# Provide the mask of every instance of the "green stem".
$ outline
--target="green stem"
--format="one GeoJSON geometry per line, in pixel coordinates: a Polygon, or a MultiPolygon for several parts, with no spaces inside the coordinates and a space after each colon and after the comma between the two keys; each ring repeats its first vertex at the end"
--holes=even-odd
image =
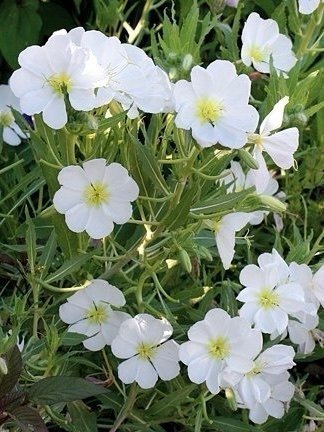
{"type": "Polygon", "coordinates": [[[136,400],[137,390],[137,386],[134,382],[131,386],[130,390],[124,405],[123,407],[110,430],[110,432],[116,432],[120,426],[124,421],[127,417],[132,409],[136,400]]]}

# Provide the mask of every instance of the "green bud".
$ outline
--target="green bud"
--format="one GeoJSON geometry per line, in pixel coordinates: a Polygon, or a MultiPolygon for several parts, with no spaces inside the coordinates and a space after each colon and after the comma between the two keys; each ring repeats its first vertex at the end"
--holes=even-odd
{"type": "Polygon", "coordinates": [[[237,409],[237,404],[234,392],[233,391],[231,388],[226,388],[225,390],[225,394],[229,407],[234,411],[238,410],[237,409]]]}
{"type": "Polygon", "coordinates": [[[0,373],[3,375],[7,375],[8,373],[8,369],[6,361],[1,356],[0,358],[0,373]]]}
{"type": "Polygon", "coordinates": [[[171,69],[170,67],[169,73],[169,77],[171,81],[175,81],[177,79],[178,75],[178,73],[177,68],[173,67],[171,69]]]}
{"type": "Polygon", "coordinates": [[[189,273],[191,273],[192,269],[192,265],[191,260],[187,251],[181,248],[179,251],[179,260],[183,268],[189,273]]]}
{"type": "Polygon", "coordinates": [[[189,71],[191,69],[193,62],[193,56],[190,54],[186,54],[183,59],[182,63],[182,67],[185,71],[189,71]]]}
{"type": "Polygon", "coordinates": [[[70,116],[68,124],[66,126],[69,132],[73,134],[79,134],[92,133],[96,131],[98,127],[98,122],[96,118],[92,114],[85,112],[77,112],[70,116]]]}
{"type": "Polygon", "coordinates": [[[258,195],[259,199],[260,199],[261,203],[270,208],[272,211],[281,213],[285,211],[286,211],[286,204],[285,204],[278,199],[274,197],[266,195],[258,195]]]}
{"type": "Polygon", "coordinates": [[[238,152],[238,154],[240,158],[245,164],[247,166],[252,169],[257,169],[259,168],[259,164],[258,163],[252,156],[249,152],[243,149],[239,149],[238,152]]]}

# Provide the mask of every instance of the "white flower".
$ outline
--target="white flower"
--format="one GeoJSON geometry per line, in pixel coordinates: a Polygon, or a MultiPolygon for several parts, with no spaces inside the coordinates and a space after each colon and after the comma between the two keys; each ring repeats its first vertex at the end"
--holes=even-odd
{"type": "MultiPolygon", "coordinates": [[[[251,168],[245,175],[241,166],[238,162],[232,161],[229,175],[223,179],[224,184],[228,184],[227,193],[232,192],[238,192],[251,187],[255,187],[256,193],[270,196],[274,195],[278,189],[278,183],[270,174],[263,158],[259,162],[259,168],[256,170],[251,168]]],[[[268,213],[267,211],[257,211],[249,213],[250,217],[249,224],[256,225],[262,222],[264,218],[268,213]]]]}
{"type": "Polygon", "coordinates": [[[256,328],[260,329],[263,333],[272,333],[276,332],[280,335],[286,330],[288,323],[288,314],[295,313],[303,309],[304,303],[304,295],[302,287],[298,284],[294,282],[287,282],[287,274],[288,266],[274,249],[273,254],[261,254],[258,259],[259,267],[255,265],[248,265],[240,272],[240,283],[247,287],[241,291],[237,297],[238,300],[245,303],[239,311],[240,315],[248,320],[251,324],[254,323],[256,328]]]}
{"type": "Polygon", "coordinates": [[[138,314],[134,318],[130,318],[121,325],[118,334],[112,343],[111,348],[114,355],[119,358],[127,359],[118,366],[118,376],[125,384],[129,384],[135,381],[141,387],[145,389],[154,387],[159,377],[165,381],[175,378],[180,372],[178,352],[179,348],[178,344],[173,340],[168,340],[172,334],[173,330],[169,322],[165,319],[159,320],[148,314],[138,314]]]}
{"type": "Polygon", "coordinates": [[[60,306],[59,311],[59,315],[62,321],[70,325],[67,331],[83,334],[89,338],[82,342],[86,349],[93,351],[101,350],[105,345],[110,345],[117,334],[120,324],[131,316],[127,313],[113,310],[110,306],[120,307],[125,305],[125,299],[123,294],[119,289],[105,281],[100,279],[92,280],[87,287],[77,292],[67,299],[67,302],[60,306]]]}
{"type": "Polygon", "coordinates": [[[306,15],[310,14],[316,10],[320,4],[321,2],[321,0],[298,0],[298,9],[301,14],[306,14],[306,15]]]}
{"type": "Polygon", "coordinates": [[[132,207],[130,203],[138,197],[139,189],[135,181],[128,175],[128,171],[118,163],[113,163],[106,166],[106,159],[95,159],[83,163],[83,169],[79,166],[69,166],[62,169],[58,176],[58,181],[62,186],[55,194],[53,199],[54,207],[59,213],[64,214],[67,225],[73,232],[81,232],[85,230],[91,238],[98,239],[103,238],[111,233],[114,226],[114,222],[118,224],[124,224],[129,220],[132,214],[132,207]]]}
{"type": "Polygon", "coordinates": [[[117,37],[108,37],[99,31],[92,30],[86,31],[80,27],[71,30],[67,33],[63,29],[55,34],[66,34],[76,44],[90,51],[96,58],[98,63],[104,71],[105,79],[101,86],[98,88],[95,106],[98,107],[108,104],[113,98],[121,103],[124,109],[128,111],[128,117],[133,118],[137,117],[139,113],[138,109],[151,113],[169,112],[173,110],[172,99],[172,85],[167,75],[158,67],[154,63],[141,48],[127,44],[122,44],[117,37]]]}
{"type": "Polygon", "coordinates": [[[270,73],[270,58],[272,57],[274,68],[279,72],[289,72],[295,64],[297,60],[292,50],[292,42],[287,36],[280,34],[278,24],[273,19],[262,19],[257,13],[253,12],[249,16],[246,21],[242,33],[242,42],[241,59],[246,66],[253,64],[253,67],[260,72],[265,73],[270,73]]]}
{"type": "Polygon", "coordinates": [[[213,309],[208,312],[203,320],[196,323],[189,329],[188,334],[189,341],[182,344],[179,352],[180,360],[188,366],[188,374],[191,381],[198,384],[205,382],[210,392],[215,394],[219,392],[222,379],[222,374],[226,367],[234,373],[245,373],[253,367],[253,360],[257,354],[261,351],[262,345],[262,335],[260,331],[251,328],[245,319],[238,317],[231,318],[223,309],[213,309]]]}
{"type": "Polygon", "coordinates": [[[248,105],[251,83],[247,75],[237,75],[235,67],[230,61],[216,60],[205,69],[196,65],[191,71],[191,82],[180,80],[174,85],[174,95],[176,115],[175,122],[177,127],[187,130],[191,129],[193,137],[201,147],[209,147],[217,143],[230,148],[242,148],[247,141],[247,135],[255,130],[259,116],[254,107],[248,105]]]}
{"type": "Polygon", "coordinates": [[[293,384],[289,380],[289,374],[290,373],[286,372],[279,375],[273,375],[269,376],[270,392],[271,390],[270,396],[267,400],[261,403],[257,403],[250,409],[249,416],[250,420],[257,424],[262,424],[267,420],[269,415],[278,419],[283,417],[285,413],[285,409],[286,405],[292,398],[294,394],[295,389],[293,384]]]}
{"type": "Polygon", "coordinates": [[[20,144],[22,138],[26,138],[26,136],[15,122],[15,120],[11,110],[11,107],[20,112],[19,101],[12,92],[8,85],[0,85],[0,129],[2,129],[2,135],[3,141],[10,145],[15,146],[20,144]]]}
{"type": "Polygon", "coordinates": [[[120,84],[120,89],[123,93],[122,95],[118,94],[116,98],[122,105],[125,110],[128,110],[128,116],[133,119],[139,115],[139,110],[149,113],[155,113],[168,112],[173,110],[172,97],[172,86],[168,77],[160,68],[156,66],[150,57],[140,48],[129,44],[121,44],[127,54],[127,59],[132,68],[128,69],[126,67],[124,71],[121,75],[120,84]]]}
{"type": "Polygon", "coordinates": [[[306,301],[313,303],[317,309],[321,304],[324,308],[324,266],[321,266],[319,270],[313,275],[311,269],[305,264],[298,264],[293,261],[290,265],[290,279],[291,281],[299,283],[304,289],[306,301]]]}
{"type": "Polygon", "coordinates": [[[74,44],[68,36],[63,34],[52,35],[44,46],[30,46],[20,53],[18,60],[21,68],[14,72],[10,80],[11,89],[20,100],[20,107],[23,112],[29,115],[42,113],[44,122],[54,129],[61,129],[67,122],[67,112],[65,100],[67,96],[72,107],[76,110],[89,111],[95,106],[95,88],[100,86],[104,77],[103,72],[96,61],[95,57],[88,51],[74,44]]]}
{"type": "Polygon", "coordinates": [[[224,269],[228,270],[234,257],[235,249],[235,233],[239,231],[245,227],[250,221],[254,217],[253,213],[235,212],[224,216],[221,220],[217,222],[211,221],[205,221],[206,225],[213,231],[215,235],[215,239],[219,255],[223,265],[224,269]]]}
{"type": "Polygon", "coordinates": [[[237,386],[237,390],[240,398],[246,407],[252,409],[257,404],[262,404],[268,400],[271,396],[271,383],[273,375],[278,375],[284,373],[295,365],[293,358],[295,353],[292,347],[281,345],[275,345],[262,352],[255,360],[253,366],[250,370],[241,377],[237,386]]]}
{"type": "Polygon", "coordinates": [[[271,112],[264,119],[260,126],[259,134],[254,133],[249,136],[249,142],[255,143],[254,156],[260,164],[263,159],[262,153],[263,151],[269,154],[269,155],[276,165],[284,169],[287,169],[293,166],[294,161],[293,154],[297,150],[299,142],[299,130],[295,127],[290,128],[277,132],[273,132],[281,127],[283,120],[284,109],[290,99],[286,96],[276,103],[271,112]]]}
{"type": "Polygon", "coordinates": [[[313,332],[319,324],[319,318],[317,314],[316,315],[301,313],[297,313],[293,316],[299,320],[289,320],[288,325],[288,331],[290,340],[294,343],[298,345],[298,352],[304,354],[309,354],[314,351],[315,345],[315,341],[313,332]]]}

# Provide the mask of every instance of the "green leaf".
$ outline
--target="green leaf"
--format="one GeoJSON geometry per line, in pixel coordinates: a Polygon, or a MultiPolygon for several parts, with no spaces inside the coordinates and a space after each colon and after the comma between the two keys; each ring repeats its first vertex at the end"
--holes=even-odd
{"type": "Polygon", "coordinates": [[[4,396],[12,390],[15,386],[20,376],[22,369],[22,362],[21,353],[16,345],[7,352],[0,356],[5,360],[8,371],[5,375],[0,372],[0,397],[4,396]]]}
{"type": "Polygon", "coordinates": [[[18,68],[18,56],[20,52],[29,46],[37,43],[42,23],[41,19],[37,12],[38,6],[38,0],[26,0],[22,2],[18,2],[10,0],[5,0],[1,3],[0,16],[1,27],[0,38],[0,49],[5,59],[13,69],[18,68]]]}
{"type": "Polygon", "coordinates": [[[36,236],[35,227],[33,222],[30,218],[28,214],[26,214],[27,223],[28,229],[27,227],[26,238],[27,254],[30,273],[33,274],[35,273],[36,258],[37,254],[36,249],[36,236]]]}
{"type": "Polygon", "coordinates": [[[70,402],[87,398],[102,394],[106,392],[105,388],[89,382],[82,378],[74,377],[55,376],[42,379],[31,386],[28,391],[29,399],[36,403],[47,405],[50,405],[61,402],[70,402]]]}
{"type": "Polygon", "coordinates": [[[148,146],[144,145],[135,137],[131,134],[129,134],[132,142],[130,146],[133,146],[132,152],[137,162],[137,168],[145,182],[153,185],[167,195],[170,193],[163,177],[161,173],[155,157],[153,152],[148,146]]]}
{"type": "Polygon", "coordinates": [[[86,339],[87,339],[87,336],[78,333],[68,332],[62,337],[61,344],[63,346],[69,346],[69,347],[78,345],[81,343],[86,339]]]}
{"type": "Polygon", "coordinates": [[[236,211],[235,206],[242,206],[244,199],[252,195],[253,188],[249,188],[240,192],[236,192],[206,200],[196,204],[191,208],[191,212],[195,214],[211,214],[216,213],[231,212],[236,211]]]}
{"type": "Polygon", "coordinates": [[[41,271],[39,277],[42,281],[45,278],[53,262],[54,257],[56,252],[57,243],[56,242],[56,234],[55,230],[52,230],[51,234],[48,239],[44,247],[41,255],[39,261],[39,265],[41,269],[41,271]]]}
{"type": "Polygon", "coordinates": [[[90,252],[92,253],[80,254],[64,262],[62,266],[56,271],[50,275],[49,276],[45,281],[47,283],[52,283],[56,281],[64,279],[67,276],[78,270],[80,267],[90,260],[94,252],[90,252]]]}
{"type": "Polygon", "coordinates": [[[13,409],[9,411],[7,411],[9,416],[20,429],[23,432],[28,432],[32,431],[37,432],[49,432],[43,420],[36,410],[30,407],[26,406],[21,406],[13,409]]]}
{"type": "Polygon", "coordinates": [[[223,432],[246,432],[255,431],[259,430],[257,428],[250,425],[242,422],[242,421],[234,419],[222,417],[212,418],[213,424],[209,426],[209,429],[214,430],[220,430],[223,432]]]}
{"type": "Polygon", "coordinates": [[[307,399],[302,398],[298,396],[294,396],[294,400],[307,409],[311,416],[313,416],[324,421],[324,412],[323,408],[319,405],[307,399]]]}
{"type": "Polygon", "coordinates": [[[97,423],[97,417],[95,413],[89,411],[89,409],[83,402],[79,401],[68,403],[68,410],[71,417],[72,422],[73,426],[76,432],[82,431],[83,432],[98,432],[97,423]]]}
{"type": "Polygon", "coordinates": [[[197,388],[194,384],[191,384],[179,390],[174,391],[158,401],[151,406],[150,411],[150,415],[155,416],[159,415],[160,417],[163,413],[167,413],[169,415],[170,410],[175,409],[178,404],[185,402],[186,398],[197,388]]]}
{"type": "Polygon", "coordinates": [[[196,183],[190,188],[182,195],[180,202],[176,206],[175,205],[170,213],[169,213],[164,222],[166,227],[168,227],[171,231],[182,226],[186,223],[195,193],[196,193],[196,183]]]}
{"type": "Polygon", "coordinates": [[[116,114],[113,116],[100,121],[98,125],[97,131],[104,131],[115,126],[120,122],[125,119],[126,113],[124,112],[116,114]]]}

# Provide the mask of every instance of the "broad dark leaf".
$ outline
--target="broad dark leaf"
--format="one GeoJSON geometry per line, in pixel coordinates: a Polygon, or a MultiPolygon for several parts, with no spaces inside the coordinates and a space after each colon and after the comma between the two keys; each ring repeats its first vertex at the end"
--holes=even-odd
{"type": "Polygon", "coordinates": [[[57,377],[49,377],[41,380],[31,386],[28,392],[29,399],[37,403],[47,405],[51,405],[60,402],[69,402],[77,400],[81,400],[90,397],[102,394],[106,392],[105,388],[91,383],[81,378],[74,377],[55,376],[57,377]]]}
{"type": "Polygon", "coordinates": [[[0,374],[0,397],[3,397],[13,389],[17,382],[21,373],[22,367],[22,362],[21,353],[16,345],[1,357],[6,361],[8,372],[6,375],[0,374]]]}

